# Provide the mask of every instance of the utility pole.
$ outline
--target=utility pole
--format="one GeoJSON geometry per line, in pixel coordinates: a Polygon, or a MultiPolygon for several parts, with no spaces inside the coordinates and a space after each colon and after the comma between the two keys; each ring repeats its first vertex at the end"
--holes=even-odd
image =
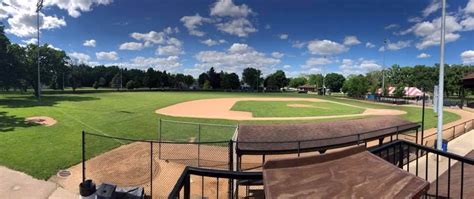
{"type": "Polygon", "coordinates": [[[120,89],[121,91],[123,86],[121,85],[123,85],[122,78],[122,72],[121,61],[121,57],[120,60],[119,66],[120,72],[120,89]]]}
{"type": "MultiPolygon", "coordinates": [[[[323,82],[323,95],[326,95],[326,91],[325,80],[325,65],[323,65],[322,70],[322,74],[323,80],[322,84],[323,82]]],[[[326,60],[326,56],[324,56],[324,60],[326,60]]]]}
{"type": "Polygon", "coordinates": [[[381,95],[384,95],[385,89],[385,52],[387,49],[386,50],[387,39],[384,39],[384,45],[383,58],[382,73],[382,87],[381,91],[382,91],[381,95]]]}
{"type": "Polygon", "coordinates": [[[442,14],[441,25],[440,52],[439,81],[438,104],[437,131],[437,148],[438,150],[442,150],[443,128],[443,113],[444,83],[444,79],[445,49],[445,40],[446,6],[446,0],[442,0],[442,14]]]}
{"type": "Polygon", "coordinates": [[[38,82],[37,81],[38,87],[38,100],[41,101],[41,89],[40,70],[40,21],[39,14],[41,10],[43,7],[43,0],[38,0],[37,5],[36,13],[37,15],[37,74],[38,72],[37,76],[38,82]]]}

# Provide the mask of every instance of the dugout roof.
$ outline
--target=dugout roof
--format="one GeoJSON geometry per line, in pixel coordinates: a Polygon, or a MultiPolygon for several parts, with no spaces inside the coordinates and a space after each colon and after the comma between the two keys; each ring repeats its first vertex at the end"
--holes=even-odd
{"type": "Polygon", "coordinates": [[[264,183],[265,197],[270,199],[283,197],[286,198],[417,198],[429,188],[429,183],[422,179],[397,167],[394,165],[367,151],[364,146],[360,146],[337,152],[322,155],[301,157],[267,161],[263,167],[263,179],[264,183]]]}
{"type": "Polygon", "coordinates": [[[407,121],[396,116],[383,116],[379,117],[373,117],[361,119],[345,120],[297,124],[269,124],[247,125],[240,125],[238,130],[237,139],[237,155],[250,154],[266,154],[289,153],[322,150],[352,145],[365,141],[369,141],[407,131],[417,129],[421,126],[419,124],[407,121]]]}

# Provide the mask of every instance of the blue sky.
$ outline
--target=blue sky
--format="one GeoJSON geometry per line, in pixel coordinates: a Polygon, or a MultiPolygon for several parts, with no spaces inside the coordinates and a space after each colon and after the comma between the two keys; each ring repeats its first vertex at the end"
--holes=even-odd
{"type": "MultiPolygon", "coordinates": [[[[440,0],[306,0],[294,1],[274,0],[270,1],[258,0],[251,1],[235,0],[133,0],[45,0],[45,6],[41,15],[42,20],[41,43],[47,43],[66,52],[74,61],[92,64],[119,64],[124,67],[145,69],[151,67],[160,70],[189,73],[195,75],[207,70],[212,66],[219,70],[240,73],[246,67],[257,67],[267,74],[280,68],[292,77],[300,74],[338,72],[347,75],[382,69],[384,53],[386,65],[399,64],[403,66],[421,64],[432,65],[439,62],[439,34],[440,0]],[[384,39],[388,41],[384,48],[384,39]]],[[[447,35],[446,62],[451,63],[474,64],[474,0],[448,0],[447,35]]],[[[21,44],[35,41],[35,1],[15,0],[4,0],[0,6],[0,18],[6,27],[6,32],[13,42],[21,44]]]]}

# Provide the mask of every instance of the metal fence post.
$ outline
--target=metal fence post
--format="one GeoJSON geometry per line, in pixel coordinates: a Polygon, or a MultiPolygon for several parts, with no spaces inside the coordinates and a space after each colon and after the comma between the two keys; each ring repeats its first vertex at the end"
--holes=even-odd
{"type": "Polygon", "coordinates": [[[201,124],[198,124],[198,158],[197,163],[199,168],[200,166],[200,151],[201,135],[201,124]]]}
{"type": "MultiPolygon", "coordinates": [[[[229,145],[228,143],[229,151],[229,171],[233,171],[233,139],[229,140],[229,145]]],[[[233,180],[229,179],[228,182],[228,198],[231,199],[232,197],[233,187],[232,182],[233,184],[233,180]]]]}
{"type": "Polygon", "coordinates": [[[160,117],[159,122],[159,139],[158,137],[159,141],[159,158],[161,161],[161,155],[162,149],[161,145],[162,139],[162,120],[160,117]]]}
{"type": "Polygon", "coordinates": [[[84,156],[86,156],[85,141],[85,132],[83,129],[82,134],[82,182],[85,182],[86,175],[85,172],[86,168],[85,165],[86,161],[86,157],[84,156]]]}
{"type": "Polygon", "coordinates": [[[301,141],[298,141],[298,157],[300,157],[300,151],[301,141]]]}
{"type": "Polygon", "coordinates": [[[422,119],[421,124],[422,122],[421,127],[421,145],[423,145],[424,137],[424,130],[425,114],[425,106],[426,96],[424,91],[423,93],[422,108],[422,119]]]}
{"type": "Polygon", "coordinates": [[[153,197],[153,169],[154,171],[153,166],[153,143],[154,142],[150,141],[150,195],[152,199],[153,197]]]}

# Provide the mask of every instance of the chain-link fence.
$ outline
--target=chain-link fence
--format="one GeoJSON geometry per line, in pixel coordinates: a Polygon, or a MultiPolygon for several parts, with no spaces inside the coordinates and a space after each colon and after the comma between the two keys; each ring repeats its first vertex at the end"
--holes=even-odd
{"type": "MultiPolygon", "coordinates": [[[[160,120],[158,136],[158,140],[132,139],[88,132],[83,132],[83,150],[82,179],[92,179],[96,184],[111,183],[121,187],[144,187],[145,194],[157,198],[166,198],[186,166],[202,167],[227,170],[232,170],[232,141],[229,139],[236,130],[236,126],[206,124],[160,120]],[[212,141],[222,137],[222,141],[212,141]]],[[[200,179],[192,186],[198,186],[202,188],[216,184],[215,180],[200,179]]]]}

